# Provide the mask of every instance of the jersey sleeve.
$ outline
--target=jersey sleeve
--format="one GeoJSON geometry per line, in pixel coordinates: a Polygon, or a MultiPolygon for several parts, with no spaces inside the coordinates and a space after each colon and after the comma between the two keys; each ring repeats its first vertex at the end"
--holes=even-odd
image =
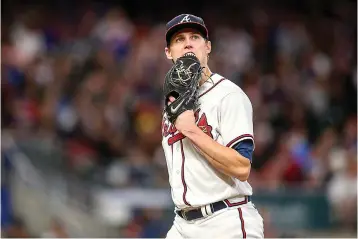
{"type": "Polygon", "coordinates": [[[219,130],[221,135],[223,139],[223,144],[227,147],[233,147],[239,142],[247,139],[252,140],[254,146],[253,123],[253,112],[251,103],[248,97],[244,93],[236,92],[232,92],[224,97],[221,101],[218,112],[219,112],[219,130]]]}
{"type": "Polygon", "coordinates": [[[253,150],[254,144],[253,146],[253,141],[250,139],[247,139],[243,140],[231,147],[233,148],[239,153],[246,158],[249,159],[250,162],[252,162],[253,150]]]}

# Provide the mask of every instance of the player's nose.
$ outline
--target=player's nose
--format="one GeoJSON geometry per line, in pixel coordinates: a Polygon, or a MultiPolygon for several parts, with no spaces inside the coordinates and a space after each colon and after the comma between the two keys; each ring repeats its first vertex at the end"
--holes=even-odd
{"type": "Polygon", "coordinates": [[[188,50],[193,49],[193,47],[191,43],[190,39],[186,39],[185,41],[185,45],[184,46],[186,47],[183,47],[187,50],[190,49],[188,50]]]}

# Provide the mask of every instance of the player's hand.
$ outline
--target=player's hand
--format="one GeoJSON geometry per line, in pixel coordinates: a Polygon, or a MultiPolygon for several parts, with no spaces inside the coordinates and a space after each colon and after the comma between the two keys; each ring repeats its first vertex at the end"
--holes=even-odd
{"type": "Polygon", "coordinates": [[[169,101],[167,103],[169,106],[174,100],[175,102],[175,98],[173,96],[169,96],[169,101]]]}
{"type": "Polygon", "coordinates": [[[179,115],[175,122],[175,126],[177,130],[181,133],[186,136],[186,133],[190,132],[194,132],[198,128],[195,123],[194,111],[192,110],[188,110],[179,115]]]}

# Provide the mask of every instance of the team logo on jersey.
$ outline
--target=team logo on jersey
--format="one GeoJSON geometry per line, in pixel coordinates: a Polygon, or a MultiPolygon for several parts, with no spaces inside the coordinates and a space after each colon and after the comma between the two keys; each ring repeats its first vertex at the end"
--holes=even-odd
{"type": "MultiPolygon", "coordinates": [[[[179,133],[174,125],[175,124],[170,124],[170,125],[163,120],[162,125],[163,136],[166,137],[170,135],[168,139],[168,145],[172,145],[178,141],[183,139],[186,137],[181,133],[179,133]]],[[[213,138],[212,131],[212,126],[209,125],[207,121],[207,117],[205,113],[201,114],[200,119],[199,116],[200,109],[199,109],[194,113],[195,119],[195,121],[198,127],[206,134],[212,138],[213,138]]]]}
{"type": "Polygon", "coordinates": [[[198,127],[206,134],[212,138],[213,138],[213,136],[211,132],[212,132],[212,126],[209,125],[207,121],[207,118],[205,113],[203,113],[200,118],[197,124],[198,127]]]}

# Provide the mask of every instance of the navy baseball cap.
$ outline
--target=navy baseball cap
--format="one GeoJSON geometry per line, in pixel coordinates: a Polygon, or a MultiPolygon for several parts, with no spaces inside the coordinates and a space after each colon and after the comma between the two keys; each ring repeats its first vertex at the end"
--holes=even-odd
{"type": "Polygon", "coordinates": [[[182,29],[187,28],[192,28],[197,30],[202,34],[204,38],[208,40],[209,39],[208,32],[208,31],[202,18],[195,16],[191,14],[182,14],[177,16],[170,21],[166,24],[166,41],[168,46],[172,37],[175,33],[182,29]]]}

